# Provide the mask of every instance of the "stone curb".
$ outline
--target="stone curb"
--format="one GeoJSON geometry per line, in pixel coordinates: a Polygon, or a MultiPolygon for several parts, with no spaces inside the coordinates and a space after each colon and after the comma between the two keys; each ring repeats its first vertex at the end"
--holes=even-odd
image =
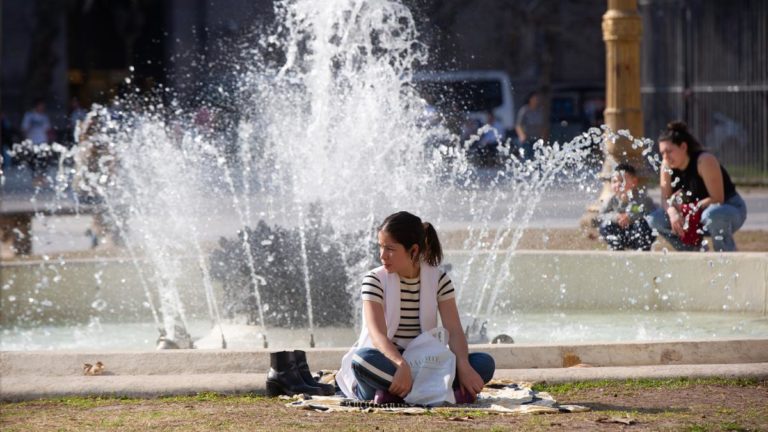
{"type": "MultiPolygon", "coordinates": [[[[768,339],[625,342],[550,344],[471,345],[469,350],[487,352],[495,359],[497,369],[524,369],[561,368],[583,363],[601,367],[663,365],[768,363],[768,339]]],[[[108,372],[119,376],[138,375],[178,375],[229,374],[235,371],[242,374],[265,373],[269,367],[269,349],[248,351],[226,350],[177,350],[134,352],[76,352],[60,351],[0,352],[0,376],[72,376],[81,374],[83,363],[103,362],[108,372]]],[[[337,369],[347,348],[317,348],[305,350],[311,370],[337,369]]]]}
{"type": "MultiPolygon", "coordinates": [[[[18,401],[48,398],[77,397],[123,397],[146,398],[187,395],[209,392],[232,395],[237,394],[265,394],[266,374],[260,373],[246,374],[233,374],[132,375],[74,376],[61,377],[41,376],[21,376],[3,377],[0,387],[0,399],[7,401],[18,401]]],[[[520,382],[537,382],[558,383],[595,380],[658,379],[685,377],[690,379],[714,377],[768,379],[768,363],[752,363],[748,364],[667,365],[659,366],[555,368],[545,369],[505,369],[497,370],[494,378],[512,380],[520,382]]]]}
{"type": "Polygon", "coordinates": [[[579,367],[548,369],[504,369],[496,371],[494,378],[525,382],[536,382],[559,383],[582,381],[607,380],[653,379],[687,378],[691,379],[720,377],[721,378],[768,379],[768,363],[748,363],[744,364],[707,364],[685,365],[665,365],[622,367],[579,367]]]}

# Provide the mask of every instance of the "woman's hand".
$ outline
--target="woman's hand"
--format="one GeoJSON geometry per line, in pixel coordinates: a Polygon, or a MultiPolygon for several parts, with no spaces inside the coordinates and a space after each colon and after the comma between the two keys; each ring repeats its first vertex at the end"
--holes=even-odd
{"type": "Polygon", "coordinates": [[[398,366],[394,375],[392,383],[388,390],[392,394],[404,398],[410,393],[413,384],[410,366],[404,361],[398,366]]]}
{"type": "Polygon", "coordinates": [[[472,367],[467,360],[458,364],[457,371],[460,388],[474,397],[481,392],[484,386],[484,382],[478,373],[472,367]]]}
{"type": "Polygon", "coordinates": [[[674,207],[670,206],[667,210],[667,214],[669,218],[672,231],[681,238],[684,234],[684,223],[683,218],[680,212],[674,207]]]}

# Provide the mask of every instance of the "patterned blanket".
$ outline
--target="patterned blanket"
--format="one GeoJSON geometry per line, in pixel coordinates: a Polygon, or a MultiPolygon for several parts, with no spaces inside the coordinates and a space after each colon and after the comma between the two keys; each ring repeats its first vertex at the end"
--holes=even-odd
{"type": "Polygon", "coordinates": [[[532,390],[528,384],[497,381],[491,381],[478,396],[476,401],[471,404],[446,404],[436,407],[426,407],[409,405],[404,403],[386,404],[375,404],[369,401],[355,401],[340,395],[332,396],[315,396],[299,395],[291,397],[282,396],[289,401],[286,406],[295,408],[326,412],[343,411],[385,412],[407,414],[420,414],[435,410],[461,410],[482,411],[494,413],[532,414],[551,413],[564,413],[589,411],[588,407],[576,405],[560,405],[549,393],[532,390]]]}

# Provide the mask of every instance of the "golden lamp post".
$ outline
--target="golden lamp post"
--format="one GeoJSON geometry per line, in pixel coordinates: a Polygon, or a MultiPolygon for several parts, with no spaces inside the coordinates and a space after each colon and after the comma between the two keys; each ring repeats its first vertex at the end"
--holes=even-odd
{"type": "MultiPolygon", "coordinates": [[[[606,49],[606,108],[604,112],[605,123],[614,133],[625,128],[636,138],[643,137],[643,121],[640,90],[640,47],[642,32],[642,24],[636,0],[608,0],[608,11],[603,15],[602,28],[606,49]]],[[[636,167],[642,184],[647,180],[647,176],[642,155],[642,148],[633,149],[630,140],[622,138],[615,141],[605,140],[604,161],[601,176],[605,180],[600,198],[601,202],[610,196],[610,179],[612,171],[616,164],[623,162],[630,162],[636,167]]],[[[597,213],[600,203],[595,203],[588,208],[585,221],[590,225],[597,213]]]]}

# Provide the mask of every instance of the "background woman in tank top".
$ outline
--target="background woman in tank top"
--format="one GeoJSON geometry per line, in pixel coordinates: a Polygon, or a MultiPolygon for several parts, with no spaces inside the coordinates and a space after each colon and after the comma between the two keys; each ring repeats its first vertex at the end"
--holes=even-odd
{"type": "Polygon", "coordinates": [[[669,241],[677,250],[706,250],[706,244],[700,246],[690,241],[692,231],[694,238],[698,234],[711,237],[712,248],[716,251],[736,251],[733,235],[745,222],[747,214],[746,204],[737,191],[728,173],[713,154],[707,152],[690,133],[685,123],[677,121],[669,124],[659,137],[659,150],[663,158],[660,176],[660,183],[662,198],[661,207],[649,216],[649,224],[669,241]],[[693,223],[688,224],[685,216],[688,212],[696,216],[687,220],[693,223]],[[695,222],[700,216],[700,223],[695,222]]]}

